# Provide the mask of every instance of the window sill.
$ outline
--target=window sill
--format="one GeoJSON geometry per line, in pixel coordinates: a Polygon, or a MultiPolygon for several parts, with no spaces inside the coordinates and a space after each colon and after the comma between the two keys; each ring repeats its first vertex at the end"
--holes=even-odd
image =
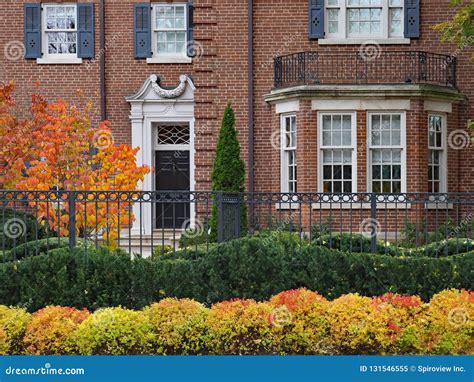
{"type": "Polygon", "coordinates": [[[178,56],[166,56],[147,58],[146,60],[147,64],[178,64],[182,63],[187,64],[192,63],[192,58],[186,56],[180,55],[178,56]]]}
{"type": "Polygon", "coordinates": [[[373,38],[367,37],[369,38],[331,38],[319,39],[318,42],[319,45],[345,45],[378,44],[382,45],[391,44],[410,44],[411,39],[407,38],[373,38]]]}
{"type": "Polygon", "coordinates": [[[38,58],[37,60],[37,64],[67,65],[70,64],[82,64],[83,61],[82,58],[65,58],[61,59],[57,58],[50,58],[46,57],[48,58],[38,58]]]}
{"type": "Polygon", "coordinates": [[[429,210],[450,210],[454,209],[454,205],[453,203],[439,202],[427,202],[429,203],[425,203],[425,208],[429,210]]]}
{"type": "Polygon", "coordinates": [[[281,202],[275,204],[275,209],[278,210],[299,210],[300,208],[300,203],[294,202],[296,203],[281,202]]]}
{"type": "MultiPolygon", "coordinates": [[[[326,202],[321,203],[312,203],[312,210],[326,210],[333,209],[352,210],[371,209],[371,203],[347,202],[331,202],[333,203],[326,202]]],[[[411,209],[411,203],[389,203],[381,202],[377,204],[377,209],[384,210],[384,209],[395,210],[400,210],[411,209]]]]}

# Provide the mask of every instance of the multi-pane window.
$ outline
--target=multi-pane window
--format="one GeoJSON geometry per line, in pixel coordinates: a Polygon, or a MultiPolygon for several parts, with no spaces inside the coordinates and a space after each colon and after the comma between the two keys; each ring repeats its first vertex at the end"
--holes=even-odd
{"type": "Polygon", "coordinates": [[[378,193],[399,193],[404,192],[403,187],[404,172],[403,159],[403,115],[399,113],[395,114],[387,113],[369,114],[370,167],[371,191],[378,193]]]}
{"type": "Polygon", "coordinates": [[[186,4],[154,4],[154,35],[156,54],[159,55],[177,55],[186,54],[186,43],[187,25],[186,4]]]}
{"type": "Polygon", "coordinates": [[[441,115],[429,115],[428,126],[428,192],[436,193],[439,192],[445,192],[445,148],[445,144],[443,116],[441,115]]]}
{"type": "Polygon", "coordinates": [[[349,35],[376,35],[380,33],[381,27],[382,10],[381,5],[381,0],[347,0],[347,9],[348,31],[349,35]]]}
{"type": "Polygon", "coordinates": [[[403,36],[403,23],[404,21],[403,0],[326,0],[326,33],[327,37],[343,38],[378,37],[383,38],[403,36]]]}
{"type": "Polygon", "coordinates": [[[320,164],[321,180],[320,189],[324,192],[332,193],[347,192],[355,192],[355,173],[356,168],[354,154],[355,156],[355,128],[353,125],[355,119],[353,114],[339,113],[332,114],[323,112],[320,116],[320,136],[319,140],[320,144],[320,164]]]}
{"type": "Polygon", "coordinates": [[[295,193],[297,192],[297,161],[296,157],[297,141],[296,115],[286,115],[282,116],[281,137],[281,158],[282,180],[281,184],[282,192],[295,193]]]}
{"type": "Polygon", "coordinates": [[[77,56],[77,8],[75,4],[61,5],[44,5],[43,37],[46,48],[47,46],[46,54],[51,56],[56,55],[72,55],[77,56]]]}

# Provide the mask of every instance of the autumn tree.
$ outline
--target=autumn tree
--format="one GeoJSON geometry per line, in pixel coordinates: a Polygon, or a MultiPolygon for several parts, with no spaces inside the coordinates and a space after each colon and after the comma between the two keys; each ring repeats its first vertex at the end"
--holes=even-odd
{"type": "Polygon", "coordinates": [[[149,171],[148,166],[137,166],[135,157],[139,149],[123,144],[115,144],[108,122],[101,122],[97,128],[91,122],[93,106],[89,101],[82,109],[61,100],[49,104],[43,97],[35,95],[32,99],[31,118],[22,120],[16,117],[15,103],[12,96],[14,84],[0,85],[0,156],[2,160],[0,164],[0,185],[7,189],[49,191],[58,191],[50,193],[48,201],[35,202],[29,203],[38,213],[38,220],[62,236],[68,236],[69,205],[64,203],[62,191],[78,191],[78,200],[75,205],[76,215],[76,231],[84,237],[100,234],[108,238],[111,245],[118,234],[119,227],[125,227],[133,222],[133,216],[130,212],[131,204],[123,200],[117,200],[119,194],[113,191],[137,191],[137,185],[149,171]],[[97,200],[97,194],[80,193],[79,191],[109,191],[108,201],[101,199],[97,200]]]}
{"type": "MultiPolygon", "coordinates": [[[[442,41],[448,41],[457,44],[459,49],[464,49],[470,46],[474,45],[474,27],[473,23],[474,15],[474,1],[470,0],[451,0],[451,5],[457,8],[455,15],[451,20],[439,24],[435,26],[435,29],[443,32],[442,41]]],[[[470,58],[474,60],[474,55],[470,58]]]]}

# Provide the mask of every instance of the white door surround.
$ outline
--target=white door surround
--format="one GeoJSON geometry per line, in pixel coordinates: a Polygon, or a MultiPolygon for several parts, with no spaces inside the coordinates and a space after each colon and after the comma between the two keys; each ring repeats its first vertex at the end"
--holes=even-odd
{"type": "MultiPolygon", "coordinates": [[[[194,93],[196,89],[191,79],[184,75],[180,76],[180,84],[174,89],[161,88],[159,76],[150,75],[136,94],[126,98],[132,107],[130,115],[132,134],[132,147],[139,147],[141,151],[137,152],[137,166],[146,165],[153,169],[154,164],[154,155],[157,146],[155,129],[157,124],[189,124],[190,136],[189,146],[190,156],[190,190],[195,191],[195,170],[194,125],[195,121],[194,114],[194,93]]],[[[151,234],[153,228],[151,203],[142,203],[141,210],[139,205],[135,204],[133,208],[135,219],[132,229],[132,234],[140,234],[147,235],[151,234]]],[[[146,175],[144,181],[139,184],[138,188],[145,191],[155,191],[155,175],[153,171],[146,175]]],[[[191,216],[194,216],[193,209],[191,204],[191,216]]],[[[178,144],[174,149],[179,150],[178,144]]]]}

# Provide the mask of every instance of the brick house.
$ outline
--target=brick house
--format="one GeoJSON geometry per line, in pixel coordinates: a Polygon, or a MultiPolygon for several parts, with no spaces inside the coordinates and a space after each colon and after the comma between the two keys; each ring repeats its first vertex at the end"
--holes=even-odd
{"type": "MultiPolygon", "coordinates": [[[[45,1],[1,0],[0,7],[1,80],[14,80],[18,86],[16,98],[25,109],[38,81],[42,93],[52,99],[60,97],[75,102],[87,94],[97,105],[97,121],[102,118],[110,120],[116,142],[126,142],[141,148],[138,160],[155,168],[142,185],[144,190],[209,190],[213,156],[222,113],[227,102],[233,102],[243,156],[248,165],[248,190],[262,192],[387,192],[465,192],[474,190],[473,151],[466,122],[474,117],[472,98],[474,94],[472,47],[462,51],[450,44],[439,42],[440,34],[431,28],[436,24],[449,19],[455,13],[446,0],[230,0],[179,0],[153,1],[137,0],[45,1]]],[[[144,211],[144,221],[151,223],[151,211],[144,211]]],[[[280,203],[274,209],[287,209],[291,207],[280,203]]]]}

